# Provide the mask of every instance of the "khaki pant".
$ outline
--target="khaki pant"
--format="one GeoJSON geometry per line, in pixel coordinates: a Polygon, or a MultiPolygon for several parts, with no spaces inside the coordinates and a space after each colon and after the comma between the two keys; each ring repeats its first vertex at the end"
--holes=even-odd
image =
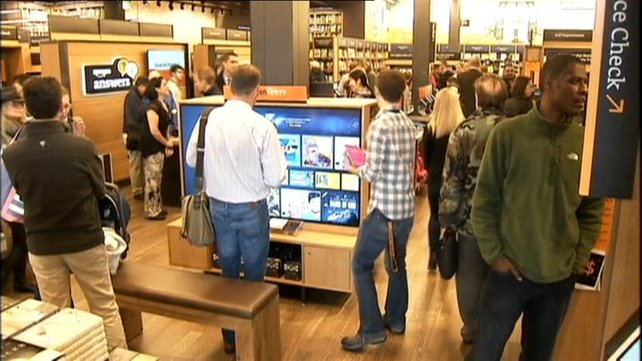
{"type": "Polygon", "coordinates": [[[145,181],[144,176],[143,157],[141,151],[128,151],[129,168],[129,172],[132,191],[133,195],[143,195],[145,181]]]}
{"type": "Polygon", "coordinates": [[[41,256],[29,253],[29,259],[35,274],[42,300],[62,308],[70,307],[70,271],[73,273],[88,303],[91,313],[100,316],[103,320],[109,350],[116,347],[127,348],[124,330],[113,290],[107,262],[107,255],[104,244],[84,251],[57,255],[41,256]]]}

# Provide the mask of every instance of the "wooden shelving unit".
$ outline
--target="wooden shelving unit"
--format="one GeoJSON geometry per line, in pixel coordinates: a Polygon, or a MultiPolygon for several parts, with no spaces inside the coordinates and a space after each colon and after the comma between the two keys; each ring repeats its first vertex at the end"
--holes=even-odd
{"type": "Polygon", "coordinates": [[[322,37],[343,36],[343,13],[338,11],[310,11],[309,20],[309,28],[310,38],[322,37]]]}
{"type": "Polygon", "coordinates": [[[360,39],[333,36],[335,37],[320,37],[312,40],[310,48],[310,59],[318,61],[328,77],[328,81],[338,81],[343,73],[348,71],[350,62],[355,61],[360,59],[364,59],[370,63],[375,71],[385,67],[389,48],[388,44],[371,42],[360,39]]]}

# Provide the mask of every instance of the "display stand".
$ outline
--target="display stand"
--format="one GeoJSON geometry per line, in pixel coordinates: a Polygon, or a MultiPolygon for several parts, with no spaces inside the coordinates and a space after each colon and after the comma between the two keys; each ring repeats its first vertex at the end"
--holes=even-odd
{"type": "MultiPolygon", "coordinates": [[[[294,236],[281,231],[270,231],[271,246],[266,280],[276,283],[351,293],[353,289],[351,261],[359,224],[358,219],[365,218],[369,191],[366,183],[354,176],[354,183],[347,183],[346,171],[341,167],[343,154],[336,153],[341,141],[350,138],[361,145],[365,144],[365,135],[375,103],[374,99],[310,98],[304,103],[290,102],[286,103],[258,102],[254,109],[271,120],[281,119],[280,123],[292,121],[304,128],[306,124],[317,124],[322,127],[310,131],[318,138],[325,138],[330,141],[335,152],[332,163],[324,168],[304,166],[302,160],[295,161],[299,166],[289,166],[288,177],[280,191],[277,211],[270,207],[271,216],[304,220],[304,226],[294,236]],[[318,194],[321,212],[318,221],[311,221],[298,213],[301,218],[286,216],[298,214],[289,207],[299,202],[292,199],[284,200],[287,192],[294,197],[305,192],[306,202],[310,194],[318,194]],[[343,210],[355,209],[354,219],[350,218],[340,221],[330,215],[339,216],[343,210]],[[309,174],[315,185],[300,185],[300,174],[309,174]],[[356,132],[351,136],[341,136],[342,128],[349,128],[356,132]],[[327,135],[330,129],[339,135],[327,135]],[[332,179],[341,179],[340,183],[333,183],[332,179]]],[[[192,193],[194,169],[184,163],[186,144],[195,128],[198,118],[205,107],[223,105],[223,96],[211,96],[180,101],[181,172],[184,194],[192,193]]],[[[214,255],[211,249],[193,247],[179,236],[180,220],[168,224],[170,264],[215,273],[220,272],[215,263],[210,263],[214,255]]],[[[280,141],[291,139],[301,140],[296,146],[301,149],[310,133],[293,136],[279,132],[280,141]]],[[[301,128],[295,127],[292,132],[301,128]]]]}

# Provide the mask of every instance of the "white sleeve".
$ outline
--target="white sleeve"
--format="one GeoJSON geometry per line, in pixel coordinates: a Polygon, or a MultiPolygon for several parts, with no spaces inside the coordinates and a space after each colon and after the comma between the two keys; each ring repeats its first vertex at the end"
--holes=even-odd
{"type": "Polygon", "coordinates": [[[266,185],[272,188],[276,188],[280,186],[286,175],[287,167],[287,163],[279,142],[276,129],[270,125],[264,139],[263,147],[261,157],[261,162],[263,170],[263,177],[266,185]]]}
{"type": "Polygon", "coordinates": [[[200,126],[200,117],[192,131],[192,132],[187,145],[186,154],[186,162],[188,166],[192,167],[196,167],[197,155],[197,148],[198,138],[200,126]]]}

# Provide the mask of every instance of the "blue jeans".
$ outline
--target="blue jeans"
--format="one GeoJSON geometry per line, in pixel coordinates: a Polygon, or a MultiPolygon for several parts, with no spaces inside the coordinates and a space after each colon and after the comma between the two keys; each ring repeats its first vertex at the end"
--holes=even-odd
{"type": "Polygon", "coordinates": [[[475,342],[471,360],[478,361],[491,361],[500,360],[505,344],[510,336],[515,324],[522,312],[528,321],[523,323],[523,360],[532,361],[550,361],[554,351],[557,335],[569,305],[575,283],[573,276],[558,282],[546,284],[536,283],[525,278],[520,282],[510,273],[502,273],[490,271],[482,298],[477,336],[475,342]]]}
{"type": "Polygon", "coordinates": [[[407,243],[413,223],[413,218],[392,221],[395,241],[398,266],[398,270],[393,272],[388,244],[388,219],[376,208],[365,218],[360,227],[353,258],[352,266],[359,305],[360,326],[358,333],[366,339],[379,339],[385,335],[385,329],[384,322],[389,324],[392,328],[405,331],[406,313],[408,306],[408,285],[405,260],[407,243]],[[388,285],[385,306],[385,315],[382,316],[379,306],[373,275],[374,262],[385,249],[385,268],[388,275],[388,285]]]}
{"type": "MultiPolygon", "coordinates": [[[[266,200],[246,203],[229,203],[210,198],[210,210],[215,229],[217,254],[222,276],[229,278],[239,278],[241,270],[241,259],[243,259],[243,272],[245,280],[256,281],[263,281],[266,267],[269,248],[269,220],[266,200]]],[[[234,344],[234,332],[230,330],[223,330],[223,335],[225,342],[234,344]]]]}

